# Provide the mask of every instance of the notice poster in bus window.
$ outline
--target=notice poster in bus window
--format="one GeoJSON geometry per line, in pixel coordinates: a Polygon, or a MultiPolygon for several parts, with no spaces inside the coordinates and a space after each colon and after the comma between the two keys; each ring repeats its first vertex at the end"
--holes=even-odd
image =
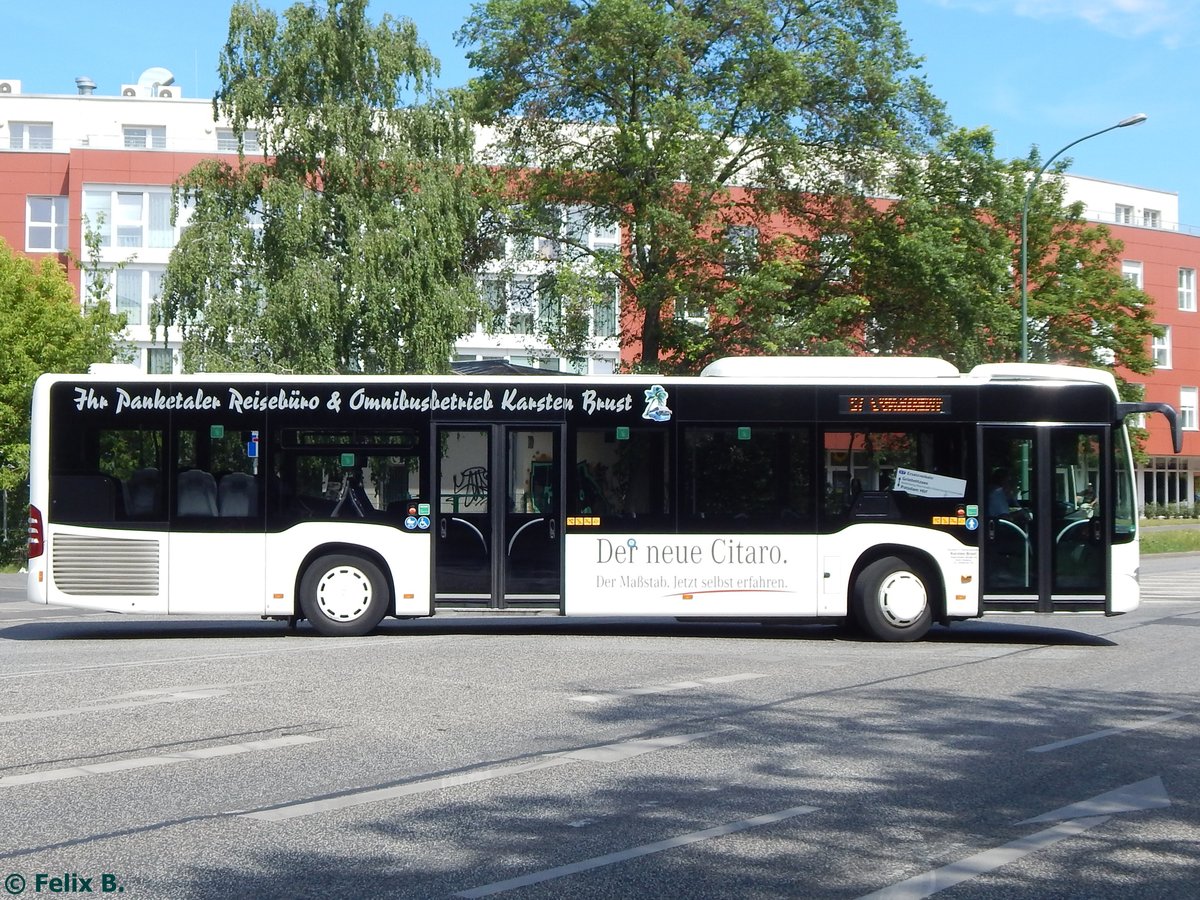
{"type": "Polygon", "coordinates": [[[961,498],[965,496],[966,480],[912,469],[897,468],[892,488],[896,491],[903,491],[914,496],[937,498],[961,498]]]}

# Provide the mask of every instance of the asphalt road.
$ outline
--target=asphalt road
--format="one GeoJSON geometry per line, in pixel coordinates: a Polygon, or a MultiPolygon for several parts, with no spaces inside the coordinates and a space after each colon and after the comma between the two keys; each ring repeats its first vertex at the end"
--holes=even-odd
{"type": "Polygon", "coordinates": [[[449,619],[387,624],[366,639],[323,639],[270,622],[130,618],[33,607],[22,600],[13,576],[0,576],[0,868],[8,894],[119,893],[135,898],[254,897],[772,898],[967,897],[1194,898],[1200,863],[1199,558],[1146,558],[1147,601],[1137,613],[1117,618],[1000,618],[936,629],[919,645],[880,645],[831,626],[683,625],[673,622],[449,619]]]}

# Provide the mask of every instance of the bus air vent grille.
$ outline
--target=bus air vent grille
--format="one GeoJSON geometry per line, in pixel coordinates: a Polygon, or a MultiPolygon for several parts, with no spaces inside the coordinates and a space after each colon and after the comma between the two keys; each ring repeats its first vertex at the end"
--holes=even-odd
{"type": "Polygon", "coordinates": [[[55,584],[65,593],[75,595],[129,595],[152,596],[159,593],[159,545],[157,541],[100,537],[75,534],[57,534],[52,545],[51,567],[55,584]]]}

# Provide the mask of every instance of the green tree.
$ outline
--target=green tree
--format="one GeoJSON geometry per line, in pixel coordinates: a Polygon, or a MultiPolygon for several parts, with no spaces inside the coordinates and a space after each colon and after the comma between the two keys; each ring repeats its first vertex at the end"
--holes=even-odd
{"type": "Polygon", "coordinates": [[[472,325],[479,306],[473,279],[480,174],[472,164],[473,130],[448,96],[435,94],[429,84],[439,67],[409,20],[384,15],[377,25],[367,20],[365,0],[329,0],[323,11],[314,3],[292,5],[281,17],[251,1],[234,3],[219,68],[221,84],[214,100],[214,114],[227,117],[237,134],[256,128],[263,157],[204,161],[179,182],[176,208],[187,207],[189,223],[169,263],[156,324],[178,326],[183,334],[184,365],[189,369],[372,373],[445,370],[456,338],[472,325]]]}
{"type": "MultiPolygon", "coordinates": [[[[493,157],[506,198],[533,210],[567,208],[591,217],[594,224],[621,223],[626,252],[609,257],[610,273],[636,303],[622,325],[646,369],[695,367],[707,356],[761,339],[759,328],[705,329],[696,321],[714,312],[729,323],[784,325],[788,342],[807,340],[846,317],[845,302],[818,310],[823,300],[815,241],[834,197],[859,196],[878,176],[882,161],[905,147],[919,147],[942,126],[940,106],[914,72],[919,61],[909,52],[892,0],[832,0],[803,4],[780,0],[490,0],[476,5],[458,36],[479,75],[469,87],[476,118],[494,127],[493,157]],[[727,265],[752,229],[758,236],[759,266],[727,265]]],[[[554,216],[521,216],[529,235],[557,238],[554,216]]]]}
{"type": "MultiPolygon", "coordinates": [[[[853,287],[865,300],[855,332],[861,340],[860,351],[942,357],[965,369],[979,363],[1018,359],[1020,350],[1019,217],[1030,176],[1041,165],[1038,158],[1006,161],[995,157],[992,132],[982,129],[949,133],[929,155],[899,159],[887,189],[896,200],[860,208],[845,230],[851,235],[853,287]]],[[[1104,226],[1084,220],[1082,206],[1064,204],[1064,183],[1052,175],[1066,170],[1065,161],[1039,184],[1032,197],[1029,214],[1030,340],[1032,361],[1124,367],[1139,374],[1151,370],[1148,336],[1154,331],[1152,299],[1120,276],[1120,244],[1104,226]]]]}
{"type": "MultiPolygon", "coordinates": [[[[1030,361],[1120,367],[1138,374],[1149,374],[1154,368],[1149,337],[1162,331],[1154,322],[1154,300],[1121,274],[1122,244],[1105,225],[1085,220],[1083,203],[1065,203],[1065,183],[1052,176],[1066,171],[1071,161],[1063,160],[1034,190],[1028,213],[1029,343],[1030,361]]],[[[1014,249],[1012,264],[1016,280],[1012,298],[1019,308],[1019,236],[1020,202],[1031,174],[1042,164],[1035,150],[1026,160],[1013,161],[1010,168],[1010,217],[1005,220],[1013,230],[1014,249]]]]}
{"type": "MultiPolygon", "coordinates": [[[[31,398],[34,381],[42,372],[83,372],[92,363],[113,360],[125,316],[113,314],[107,304],[92,305],[81,312],[74,299],[74,291],[62,266],[48,256],[38,261],[16,254],[0,239],[0,345],[5,349],[0,355],[0,490],[8,492],[9,532],[24,540],[27,497],[31,398]]],[[[0,557],[13,554],[15,546],[0,548],[0,557]]]]}

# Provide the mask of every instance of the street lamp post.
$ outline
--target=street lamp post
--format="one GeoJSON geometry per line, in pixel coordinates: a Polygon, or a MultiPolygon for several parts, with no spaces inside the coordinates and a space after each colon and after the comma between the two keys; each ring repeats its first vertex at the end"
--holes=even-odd
{"type": "Polygon", "coordinates": [[[1028,330],[1028,250],[1027,245],[1028,211],[1032,196],[1042,175],[1053,162],[1067,150],[1084,141],[1116,129],[1142,123],[1149,117],[1143,113],[1139,113],[1121,120],[1115,124],[1077,139],[1064,146],[1050,156],[1033,177],[1024,196],[1021,217],[1021,254],[1020,258],[1021,278],[1021,362],[1029,362],[1028,330]]]}

